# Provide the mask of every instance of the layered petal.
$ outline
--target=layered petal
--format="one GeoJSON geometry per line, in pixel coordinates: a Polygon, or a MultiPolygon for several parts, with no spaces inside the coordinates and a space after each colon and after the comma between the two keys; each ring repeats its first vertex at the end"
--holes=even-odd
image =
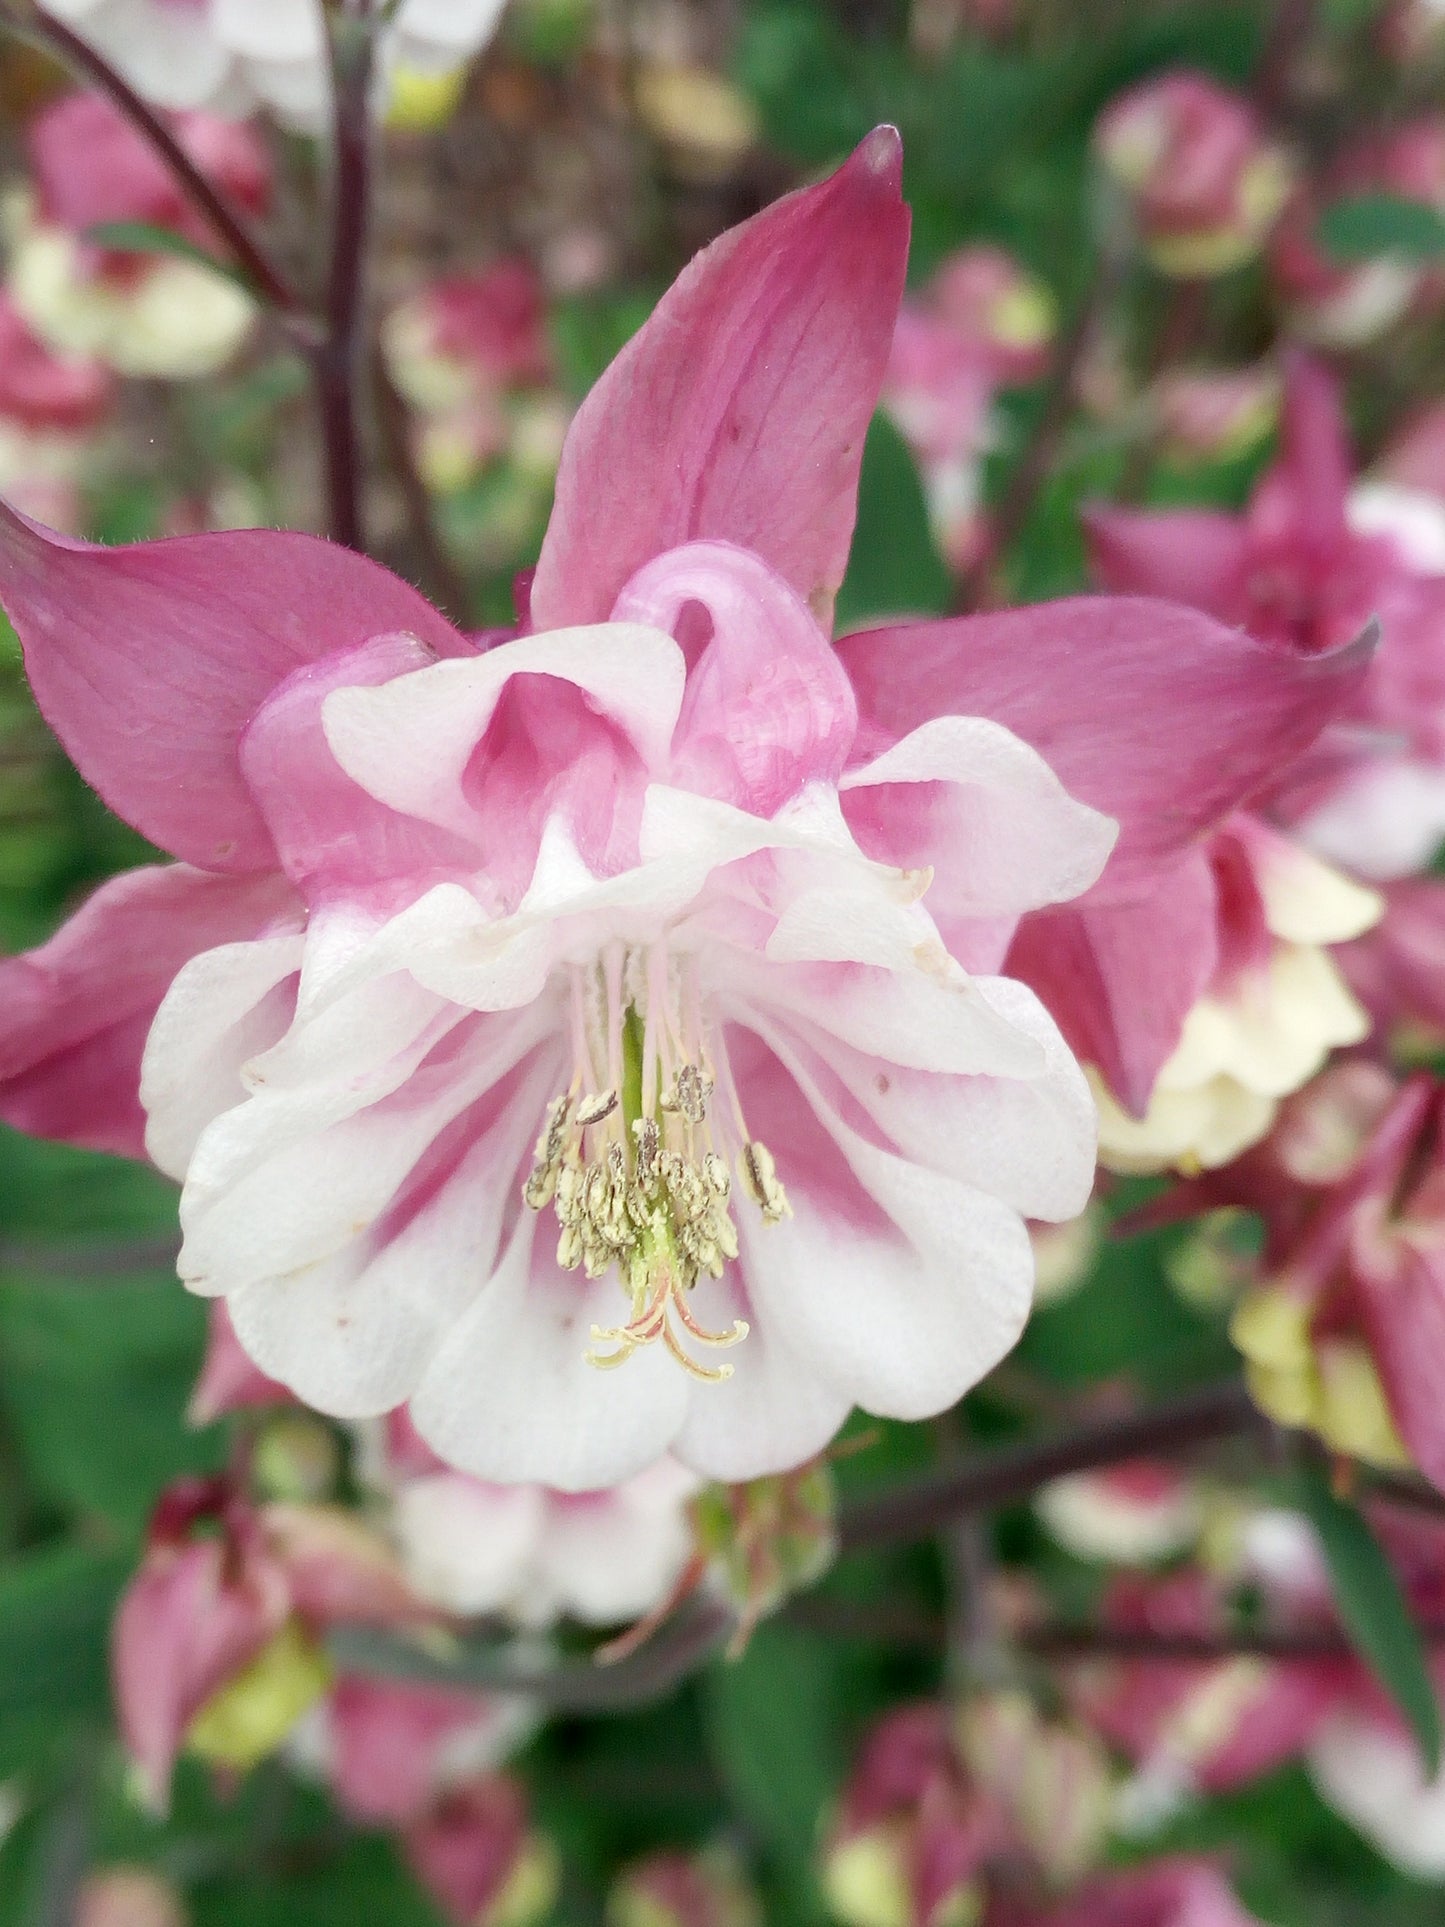
{"type": "Polygon", "coordinates": [[[938,715],[983,716],[1003,724],[1040,753],[1071,796],[1119,821],[1120,839],[1095,900],[1120,896],[1153,880],[1156,867],[1262,789],[1358,698],[1369,665],[1372,642],[1311,658],[1261,644],[1195,611],[1140,598],[1081,598],[1027,609],[875,630],[844,638],[838,648],[859,697],[861,745],[876,753],[938,715]]]}
{"type": "Polygon", "coordinates": [[[180,866],[140,868],[106,882],[39,950],[0,963],[0,1118],[27,1132],[130,1156],[143,1156],[146,1122],[140,1099],[142,1053],[153,1017],[175,978],[191,958],[220,944],[256,935],[270,925],[294,924],[298,907],[282,879],[269,877],[229,879],[180,866]]]}
{"type": "Polygon", "coordinates": [[[1246,605],[1250,553],[1243,519],[1221,511],[1197,510],[1139,511],[1103,504],[1088,507],[1082,516],[1092,573],[1102,587],[1114,594],[1158,597],[1183,603],[1227,621],[1239,620],[1246,605]]]}
{"type": "Polygon", "coordinates": [[[1057,910],[1023,919],[1008,954],[1007,969],[1037,991],[1079,1058],[1100,1068],[1109,1087],[1132,1109],[1143,1114],[1160,1070],[1177,1047],[1186,1017],[1210,983],[1219,958],[1216,888],[1206,856],[1196,849],[1169,866],[1146,898],[1057,910]]]}
{"type": "Polygon", "coordinates": [[[827,639],[806,606],[782,578],[749,552],[724,543],[693,543],[657,559],[628,583],[613,613],[613,622],[636,621],[678,635],[686,612],[702,610],[712,634],[691,667],[673,745],[672,780],[768,817],[809,782],[837,782],[852,744],[858,718],[852,689],[827,639]]]}
{"type": "Polygon", "coordinates": [[[559,473],[556,504],[532,586],[532,618],[540,629],[604,620],[626,581],[651,557],[692,540],[724,540],[749,548],[778,571],[826,624],[846,564],[865,432],[882,383],[903,285],[909,218],[900,196],[901,150],[895,130],[879,127],[832,178],[783,199],[718,239],[693,261],[588,396],[570,430],[559,473]]]}
{"type": "Polygon", "coordinates": [[[190,536],[105,550],[56,536],[0,505],[0,598],[19,635],[35,700],[79,769],[111,807],[152,841],[201,869],[255,871],[275,863],[273,841],[239,768],[240,735],[268,695],[297,667],[382,635],[409,635],[440,656],[469,654],[470,645],[424,598],[388,571],[349,550],[297,533],[257,530],[190,536]]]}

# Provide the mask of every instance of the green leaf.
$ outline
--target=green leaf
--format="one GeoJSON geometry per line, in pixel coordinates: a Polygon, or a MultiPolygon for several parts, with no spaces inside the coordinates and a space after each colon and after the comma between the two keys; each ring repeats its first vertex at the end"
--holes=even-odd
{"type": "Polygon", "coordinates": [[[1323,211],[1317,226],[1317,239],[1324,252],[1340,262],[1354,262],[1392,253],[1422,263],[1445,257],[1445,213],[1425,203],[1376,193],[1340,201],[1323,211]]]}
{"type": "Polygon", "coordinates": [[[253,291],[249,279],[237,268],[213,255],[185,237],[165,227],[142,221],[113,221],[93,224],[85,232],[85,240],[92,246],[116,252],[165,255],[179,258],[204,267],[236,284],[249,293],[253,291]]]}
{"type": "Polygon", "coordinates": [[[98,1722],[106,1718],[109,1704],[107,1645],[109,1625],[117,1598],[135,1563],[130,1549],[99,1551],[87,1546],[63,1544],[22,1554],[0,1566],[0,1779],[46,1754],[54,1745],[58,1729],[82,1721],[98,1722]]]}
{"type": "Polygon", "coordinates": [[[858,626],[870,618],[947,612],[952,589],[948,573],[932,542],[922,487],[913,459],[899,432],[885,416],[875,416],[867,435],[861,474],[857,520],[847,575],[838,596],[837,623],[840,630],[858,626]]]}
{"type": "Polygon", "coordinates": [[[1407,1720],[1418,1743],[1429,1776],[1433,1778],[1441,1765],[1442,1735],[1440,1711],[1429,1673],[1423,1643],[1386,1555],[1359,1510],[1335,1497],[1322,1474],[1311,1466],[1297,1473],[1297,1499],[1319,1535],[1331,1576],[1336,1604],[1350,1639],[1407,1720]]]}
{"type": "Polygon", "coordinates": [[[734,1808],[767,1849],[791,1898],[790,1918],[812,1918],[819,1906],[813,1870],[823,1819],[843,1771],[839,1729],[842,1693],[837,1663],[818,1639],[777,1620],[758,1627],[741,1659],[716,1663],[704,1682],[704,1705],[710,1754],[734,1808]]]}

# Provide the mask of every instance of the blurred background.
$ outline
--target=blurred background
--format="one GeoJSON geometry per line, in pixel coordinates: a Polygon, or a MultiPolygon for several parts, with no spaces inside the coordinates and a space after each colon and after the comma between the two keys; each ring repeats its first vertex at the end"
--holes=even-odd
{"type": "MultiPolygon", "coordinates": [[[[1089,586],[1081,503],[1242,507],[1272,454],[1286,346],[1324,353],[1344,384],[1359,467],[1445,496],[1445,189],[1445,7],[1412,0],[510,0],[488,45],[458,74],[399,70],[386,103],[373,243],[364,513],[370,547],[474,629],[511,621],[515,578],[535,560],[569,413],[688,257],[725,227],[835,163],[879,120],[901,127],[914,229],[909,305],[864,464],[858,535],[839,620],[1033,601],[1089,586]]],[[[183,1757],[166,1815],[138,1803],[116,1735],[107,1665],[110,1623],[164,1489],[245,1464],[259,1501],[359,1503],[358,1442],[307,1413],[194,1393],[208,1342],[205,1309],[174,1282],[174,1189],[145,1168],[0,1132],[0,1921],[7,1927],[300,1927],[602,1921],[621,1927],[826,1920],[817,1842],[862,1734],[887,1707],[939,1683],[943,1564],[932,1545],[850,1556],[793,1616],[765,1623],[746,1652],[633,1711],[530,1719],[509,1752],[516,1805],[482,1816],[462,1879],[443,1836],[373,1821],[328,1789],[326,1761],[281,1719],[238,1764],[183,1757]],[[696,1892],[628,1874],[659,1849],[712,1856],[696,1892]]],[[[217,527],[329,525],[306,373],[275,319],[205,264],[209,238],[50,51],[0,33],[0,490],[49,524],[109,542],[217,527]]],[[[1018,1355],[969,1407],[980,1437],[1067,1412],[1085,1385],[1164,1391],[1206,1379],[1232,1360],[1211,1282],[1232,1260],[1158,1232],[1096,1259],[1087,1225],[1050,1255],[1071,1290],[1036,1318],[1018,1355]]],[[[1297,1763],[1167,1818],[1151,1845],[1227,1852],[1242,1901],[1277,1927],[1414,1927],[1445,1920],[1441,1889],[1392,1865],[1331,1812],[1297,1763]]],[[[150,854],[76,778],[32,709],[12,638],[0,638],[0,942],[12,952],[41,941],[92,884],[150,854]]],[[[249,213],[298,287],[319,283],[326,160],[305,119],[270,100],[257,120],[181,129],[197,164],[249,213]]],[[[1093,1582],[1025,1507],[1000,1520],[1004,1558],[1072,1600],[1093,1582]]],[[[836,1476],[860,1492],[930,1456],[927,1432],[877,1426],[836,1476]]]]}

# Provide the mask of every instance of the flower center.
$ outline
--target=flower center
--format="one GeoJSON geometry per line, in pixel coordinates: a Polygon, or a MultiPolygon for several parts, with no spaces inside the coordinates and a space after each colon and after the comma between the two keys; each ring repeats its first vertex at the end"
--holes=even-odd
{"type": "Polygon", "coordinates": [[[658,1341],[696,1378],[720,1383],[732,1375],[732,1364],[706,1366],[691,1356],[687,1342],[710,1349],[731,1347],[748,1335],[741,1318],[725,1331],[713,1332],[698,1323],[687,1301],[702,1274],[717,1278],[740,1249],[731,1210],[730,1150],[744,1190],[769,1224],[792,1214],[770,1154],[746,1129],[724,1055],[712,1048],[702,1016],[695,960],[670,958],[665,942],[640,952],[613,945],[597,963],[571,969],[572,1080],[549,1105],[522,1196],[536,1212],[552,1203],[561,1229],[556,1254],[561,1267],[599,1278],[615,1267],[632,1309],[625,1324],[593,1327],[588,1362],[602,1369],[621,1365],[640,1347],[658,1341]]]}

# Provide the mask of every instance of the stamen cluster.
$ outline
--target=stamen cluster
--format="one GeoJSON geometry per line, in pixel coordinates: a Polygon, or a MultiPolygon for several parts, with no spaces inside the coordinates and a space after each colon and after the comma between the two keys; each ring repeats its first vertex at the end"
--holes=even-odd
{"type": "MultiPolygon", "coordinates": [[[[597,1279],[615,1267],[633,1307],[627,1323],[591,1329],[596,1348],[586,1355],[598,1368],[620,1365],[641,1346],[659,1339],[693,1376],[717,1383],[731,1376],[732,1366],[704,1367],[688,1354],[672,1321],[695,1343],[712,1348],[730,1347],[748,1334],[742,1319],[721,1333],[700,1326],[686,1299],[703,1275],[718,1279],[739,1251],[738,1232],[730,1210],[733,1183],[727,1160],[715,1147],[708,1113],[718,1080],[701,1054],[680,1059],[665,1051],[675,1067],[661,1092],[652,1031],[628,1005],[608,1027],[608,1061],[620,1074],[617,1085],[583,1094],[580,1067],[571,1088],[551,1101],[523,1190],[524,1202],[538,1212],[553,1204],[560,1227],[556,1258],[561,1266],[597,1279]]],[[[743,1189],[769,1224],[791,1214],[769,1150],[740,1130],[736,1164],[743,1189]]]]}

